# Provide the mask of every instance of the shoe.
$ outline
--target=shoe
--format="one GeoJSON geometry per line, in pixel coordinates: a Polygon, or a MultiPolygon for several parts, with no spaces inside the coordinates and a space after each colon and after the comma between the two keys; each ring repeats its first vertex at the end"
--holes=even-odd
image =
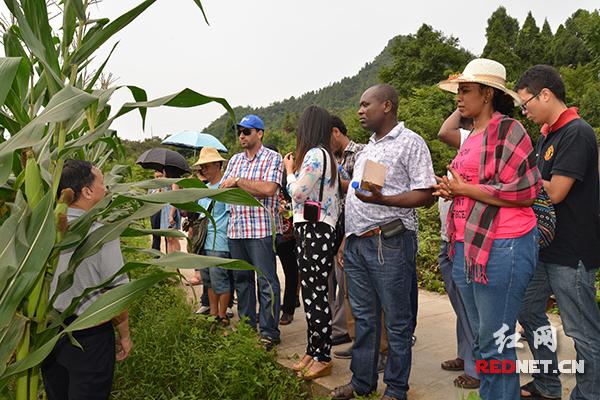
{"type": "Polygon", "coordinates": [[[415,347],[414,346],[417,340],[417,337],[414,335],[412,335],[411,342],[411,347],[415,347]]]}
{"type": "Polygon", "coordinates": [[[232,318],[234,317],[234,313],[231,307],[228,307],[226,311],[226,316],[231,319],[232,318]]]}
{"type": "Polygon", "coordinates": [[[344,334],[344,335],[332,338],[332,346],[337,346],[343,344],[352,342],[352,340],[348,334],[344,334]]]}
{"type": "Polygon", "coordinates": [[[334,357],[340,359],[351,359],[352,357],[352,347],[347,348],[349,349],[334,351],[333,353],[334,357]]]}
{"type": "Polygon", "coordinates": [[[292,365],[292,370],[299,372],[303,370],[305,368],[312,362],[313,358],[307,354],[305,354],[298,362],[292,365]]]}
{"type": "Polygon", "coordinates": [[[223,327],[228,327],[230,324],[230,320],[228,316],[222,317],[218,317],[217,315],[217,322],[223,327]]]}
{"type": "Polygon", "coordinates": [[[350,382],[348,384],[337,387],[332,391],[331,391],[329,395],[332,400],[348,400],[353,399],[357,396],[363,396],[368,397],[372,393],[359,393],[355,392],[354,388],[350,382]]]}
{"type": "Polygon", "coordinates": [[[325,362],[321,362],[313,359],[312,363],[302,370],[302,378],[307,381],[310,380],[325,376],[330,375],[332,371],[333,361],[325,362]]]}
{"type": "Polygon", "coordinates": [[[197,314],[208,315],[210,312],[210,307],[208,306],[202,306],[194,313],[197,314]]]}
{"type": "Polygon", "coordinates": [[[281,325],[288,325],[292,322],[294,318],[292,314],[290,314],[283,312],[285,313],[282,313],[279,323],[281,325]]]}
{"type": "Polygon", "coordinates": [[[454,386],[464,389],[478,389],[480,386],[480,380],[470,376],[465,373],[460,375],[456,378],[453,380],[454,386]]]}
{"type": "Polygon", "coordinates": [[[460,358],[454,358],[456,359],[447,360],[441,363],[441,367],[443,370],[450,371],[463,371],[464,369],[464,362],[465,361],[460,358]]]}
{"type": "Polygon", "coordinates": [[[383,353],[380,352],[379,354],[377,368],[378,373],[380,373],[384,372],[386,366],[387,360],[387,355],[383,353]]]}
{"type": "Polygon", "coordinates": [[[520,398],[523,400],[560,400],[562,397],[549,397],[545,396],[536,388],[534,383],[531,380],[530,382],[520,387],[521,391],[520,398]],[[529,395],[523,395],[523,391],[527,392],[529,395]]]}
{"type": "Polygon", "coordinates": [[[275,346],[281,343],[281,340],[278,338],[273,338],[265,336],[260,336],[260,341],[264,348],[267,352],[272,350],[275,346]]]}

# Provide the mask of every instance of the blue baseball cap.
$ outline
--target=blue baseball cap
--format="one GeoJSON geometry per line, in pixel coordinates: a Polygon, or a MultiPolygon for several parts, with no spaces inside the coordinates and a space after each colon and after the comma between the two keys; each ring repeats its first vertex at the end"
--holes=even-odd
{"type": "Polygon", "coordinates": [[[261,118],[255,115],[251,114],[243,117],[239,123],[237,125],[238,127],[249,128],[253,128],[259,130],[263,130],[264,132],[264,124],[261,118]]]}

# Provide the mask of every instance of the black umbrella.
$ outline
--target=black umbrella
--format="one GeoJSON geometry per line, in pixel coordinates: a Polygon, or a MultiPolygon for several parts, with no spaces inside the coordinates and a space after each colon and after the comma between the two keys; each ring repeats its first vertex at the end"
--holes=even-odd
{"type": "Polygon", "coordinates": [[[185,158],[175,151],[163,148],[153,148],[143,153],[138,159],[136,163],[147,169],[152,169],[161,171],[165,170],[169,171],[170,170],[180,175],[190,172],[190,168],[185,158]]]}

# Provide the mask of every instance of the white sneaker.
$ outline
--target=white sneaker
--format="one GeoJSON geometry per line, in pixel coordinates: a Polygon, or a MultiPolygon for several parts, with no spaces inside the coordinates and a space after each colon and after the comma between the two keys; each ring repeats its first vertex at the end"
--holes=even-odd
{"type": "Polygon", "coordinates": [[[197,314],[203,314],[205,315],[209,313],[210,311],[210,307],[208,306],[202,306],[196,311],[194,312],[197,314]]]}
{"type": "Polygon", "coordinates": [[[234,313],[231,307],[228,307],[226,311],[226,313],[227,317],[231,319],[232,318],[234,317],[234,313]]]}

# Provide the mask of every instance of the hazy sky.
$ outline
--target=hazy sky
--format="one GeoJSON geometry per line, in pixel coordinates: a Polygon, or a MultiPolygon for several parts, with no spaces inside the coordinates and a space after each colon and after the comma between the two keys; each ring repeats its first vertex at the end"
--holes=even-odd
{"type": "MultiPolygon", "coordinates": [[[[422,23],[427,23],[449,35],[458,37],[461,45],[476,54],[481,52],[485,43],[485,27],[492,12],[501,5],[522,24],[528,11],[532,11],[539,27],[546,17],[553,30],[578,8],[592,10],[598,6],[598,1],[532,0],[483,1],[479,0],[428,1],[282,0],[203,0],[210,26],[205,24],[199,11],[192,0],[159,0],[135,21],[116,35],[115,41],[105,45],[104,55],[116,40],[120,42],[107,67],[118,79],[117,84],[139,86],[146,89],[150,98],[160,97],[188,87],[202,93],[226,98],[232,106],[244,105],[261,106],[328,85],[345,77],[353,75],[366,63],[371,61],[395,35],[414,33],[422,23]]],[[[224,112],[220,106],[210,105],[188,109],[163,108],[149,110],[145,133],[141,129],[139,114],[131,113],[116,121],[113,127],[117,128],[121,137],[132,139],[166,135],[185,129],[201,129],[224,112]]],[[[105,0],[96,7],[95,14],[113,19],[140,2],[131,0],[105,0]]],[[[114,107],[131,99],[128,90],[122,90],[115,95],[112,102],[114,107]]]]}

